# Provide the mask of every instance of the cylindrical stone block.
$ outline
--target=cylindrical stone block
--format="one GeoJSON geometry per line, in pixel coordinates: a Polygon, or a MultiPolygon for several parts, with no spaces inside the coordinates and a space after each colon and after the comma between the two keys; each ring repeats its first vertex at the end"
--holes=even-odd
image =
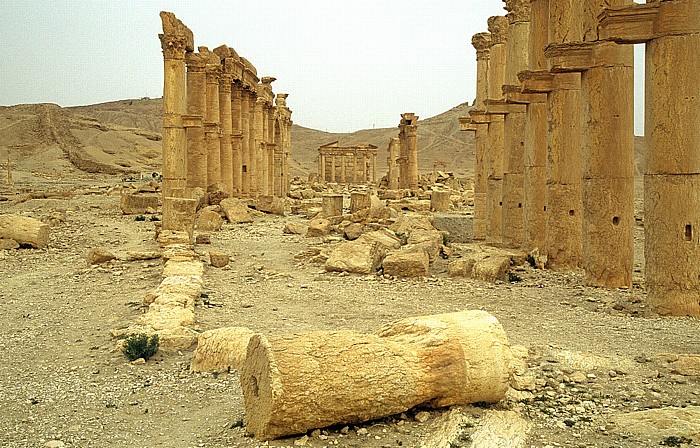
{"type": "Polygon", "coordinates": [[[452,192],[448,191],[435,190],[431,192],[431,198],[430,207],[431,211],[436,212],[442,212],[447,211],[451,209],[451,193],[452,192]]]}
{"type": "Polygon", "coordinates": [[[597,179],[584,179],[583,202],[584,209],[582,250],[582,265],[586,273],[587,282],[591,285],[612,288],[632,286],[633,253],[634,209],[633,199],[634,193],[633,178],[623,179],[597,179]]]}
{"type": "Polygon", "coordinates": [[[518,173],[505,173],[503,181],[503,202],[502,211],[503,215],[502,219],[503,237],[502,241],[506,246],[514,248],[520,248],[524,241],[524,174],[518,173]]]}
{"type": "Polygon", "coordinates": [[[324,216],[329,217],[335,216],[339,216],[343,214],[343,200],[344,198],[342,194],[324,194],[322,200],[322,212],[324,216]]]}
{"type": "Polygon", "coordinates": [[[502,207],[503,179],[488,179],[488,186],[486,196],[487,207],[486,210],[487,232],[486,239],[489,242],[499,243],[502,242],[503,231],[502,224],[502,207]]]}
{"type": "Polygon", "coordinates": [[[700,288],[700,240],[700,174],[684,175],[656,175],[646,174],[644,183],[645,197],[645,266],[648,301],[655,311],[663,315],[690,316],[700,316],[700,301],[698,292],[700,288]]]}
{"type": "Polygon", "coordinates": [[[546,251],[548,258],[546,267],[558,270],[570,270],[578,268],[581,264],[582,248],[582,189],[580,183],[576,185],[556,184],[547,184],[547,246],[546,251]]]}
{"type": "Polygon", "coordinates": [[[547,215],[546,204],[547,187],[546,180],[546,168],[543,166],[526,166],[524,178],[524,198],[525,204],[523,217],[525,225],[523,250],[529,252],[537,248],[542,255],[546,254],[547,215]]]}
{"type": "Polygon", "coordinates": [[[250,141],[251,137],[250,130],[250,101],[251,95],[248,90],[242,90],[241,101],[241,131],[242,135],[241,142],[241,184],[242,196],[246,197],[250,195],[250,141]]]}
{"type": "Polygon", "coordinates": [[[547,59],[544,54],[544,50],[549,41],[548,29],[549,19],[549,0],[530,0],[531,6],[531,18],[529,32],[529,69],[534,71],[539,70],[544,70],[548,69],[547,59]]]}
{"type": "Polygon", "coordinates": [[[232,142],[232,120],[231,97],[231,81],[230,77],[223,76],[221,80],[219,90],[220,127],[221,131],[220,140],[221,149],[220,156],[220,172],[221,182],[229,195],[233,194],[233,178],[232,167],[233,163],[232,142]]]}

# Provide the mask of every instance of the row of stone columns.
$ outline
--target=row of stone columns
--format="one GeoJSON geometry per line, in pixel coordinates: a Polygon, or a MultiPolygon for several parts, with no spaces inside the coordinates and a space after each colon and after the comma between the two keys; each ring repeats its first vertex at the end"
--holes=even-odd
{"type": "Polygon", "coordinates": [[[371,145],[366,145],[354,147],[340,147],[337,142],[319,147],[318,166],[319,180],[323,183],[356,184],[361,184],[376,183],[377,146],[371,145]]]}
{"type": "Polygon", "coordinates": [[[692,176],[699,176],[700,130],[700,59],[694,51],[699,39],[700,7],[698,0],[669,0],[634,6],[630,0],[559,2],[547,0],[506,0],[507,19],[501,16],[489,18],[489,33],[478,33],[471,41],[477,51],[477,99],[469,117],[461,118],[462,128],[476,133],[474,238],[546,254],[548,268],[565,269],[584,268],[589,284],[608,287],[630,287],[632,282],[634,214],[633,53],[629,43],[647,42],[647,95],[646,104],[647,168],[645,179],[645,245],[647,286],[651,303],[662,313],[700,315],[700,260],[696,255],[700,239],[694,229],[698,224],[698,185],[692,176]]]}
{"type": "Polygon", "coordinates": [[[192,32],[171,13],[162,12],[163,32],[160,36],[164,57],[164,110],[163,159],[164,197],[186,197],[188,189],[200,188],[211,191],[222,191],[233,197],[284,196],[289,192],[289,157],[291,149],[291,112],[286,105],[287,94],[274,95],[271,84],[276,78],[268,77],[258,78],[255,67],[231,48],[223,45],[211,51],[206,47],[199,47],[196,52],[192,32]]]}

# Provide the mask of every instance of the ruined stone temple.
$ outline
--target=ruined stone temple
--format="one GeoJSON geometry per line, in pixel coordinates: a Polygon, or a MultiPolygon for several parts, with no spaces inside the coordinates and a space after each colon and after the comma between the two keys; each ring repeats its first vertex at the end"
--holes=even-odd
{"type": "Polygon", "coordinates": [[[345,185],[359,185],[376,184],[376,166],[378,147],[368,144],[363,144],[356,146],[341,147],[337,141],[319,147],[318,165],[319,180],[323,183],[335,183],[345,185]]]}
{"type": "MultiPolygon", "coordinates": [[[[211,50],[203,46],[195,48],[193,33],[171,13],[161,12],[163,33],[159,35],[164,57],[163,197],[186,199],[195,188],[212,191],[222,191],[229,196],[255,199],[259,197],[284,197],[289,191],[290,180],[289,172],[291,112],[286,104],[287,94],[275,94],[272,89],[273,77],[259,77],[253,64],[225,44],[211,50]]],[[[164,215],[164,229],[168,224],[164,215]]]]}
{"type": "Polygon", "coordinates": [[[471,40],[477,55],[477,98],[469,116],[460,118],[461,129],[476,134],[474,239],[535,252],[546,267],[559,270],[584,269],[589,284],[608,288],[632,286],[634,213],[634,95],[633,43],[646,43],[646,66],[655,68],[646,72],[645,134],[647,139],[644,205],[646,277],[649,303],[661,314],[700,316],[700,231],[700,161],[700,57],[696,51],[700,40],[700,2],[696,0],[650,0],[645,4],[634,4],[631,0],[560,2],[549,0],[504,0],[506,15],[488,19],[488,32],[477,33],[471,40]]]}

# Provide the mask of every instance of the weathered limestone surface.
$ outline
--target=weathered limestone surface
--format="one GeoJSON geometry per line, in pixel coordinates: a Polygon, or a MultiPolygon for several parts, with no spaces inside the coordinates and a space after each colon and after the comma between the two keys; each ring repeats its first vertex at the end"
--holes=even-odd
{"type": "Polygon", "coordinates": [[[239,199],[233,198],[228,198],[221,201],[220,206],[230,223],[246,223],[254,221],[247,204],[239,199]]]}
{"type": "Polygon", "coordinates": [[[397,277],[421,277],[429,275],[429,270],[430,258],[426,250],[422,248],[409,248],[390,253],[382,262],[383,271],[385,275],[391,275],[397,277]]]}
{"type": "Polygon", "coordinates": [[[322,212],[325,217],[339,216],[343,214],[343,200],[344,198],[342,194],[333,194],[329,193],[323,195],[322,204],[323,210],[322,212]]]}
{"type": "Polygon", "coordinates": [[[443,190],[432,190],[430,198],[431,198],[430,207],[431,211],[436,212],[444,212],[450,210],[452,205],[451,200],[451,192],[443,190]]]}
{"type": "Polygon", "coordinates": [[[505,333],[496,319],[484,311],[465,311],[456,313],[405,319],[382,329],[376,334],[361,334],[350,331],[318,332],[264,336],[256,335],[251,338],[241,376],[246,411],[245,422],[247,430],[260,440],[272,439],[338,423],[356,423],[405,411],[417,405],[439,407],[477,402],[497,402],[503,398],[508,387],[512,356],[505,333]]]}
{"type": "Polygon", "coordinates": [[[242,369],[245,360],[247,348],[250,339],[255,333],[251,330],[245,327],[227,327],[206,331],[201,334],[198,339],[198,343],[189,369],[194,372],[211,372],[215,371],[226,372],[242,369]]]}
{"type": "Polygon", "coordinates": [[[377,243],[358,239],[357,240],[340,243],[331,253],[325,265],[326,271],[346,272],[358,274],[370,274],[376,272],[381,263],[385,253],[383,246],[377,243]]]}
{"type": "Polygon", "coordinates": [[[212,210],[206,210],[206,209],[199,212],[195,221],[195,229],[202,231],[216,231],[221,230],[223,223],[223,218],[216,212],[212,210]]]}
{"type": "Polygon", "coordinates": [[[47,246],[49,241],[50,227],[39,220],[33,218],[15,215],[4,214],[0,216],[0,238],[13,240],[22,245],[28,245],[32,247],[41,249],[47,246]]]}
{"type": "Polygon", "coordinates": [[[159,195],[155,194],[122,194],[120,201],[120,208],[123,214],[139,214],[154,213],[157,211],[159,203],[159,195]]]}
{"type": "Polygon", "coordinates": [[[163,200],[163,230],[181,231],[187,233],[191,240],[195,224],[196,210],[199,201],[193,199],[166,197],[163,200]]]}
{"type": "Polygon", "coordinates": [[[103,248],[99,247],[94,247],[89,250],[86,258],[86,262],[88,266],[105,263],[112,260],[116,259],[115,255],[109,251],[103,248]]]}

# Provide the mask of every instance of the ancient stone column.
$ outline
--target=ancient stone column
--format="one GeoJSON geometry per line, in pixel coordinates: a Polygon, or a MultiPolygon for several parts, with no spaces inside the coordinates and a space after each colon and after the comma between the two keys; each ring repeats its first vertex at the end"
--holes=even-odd
{"type": "Polygon", "coordinates": [[[646,166],[644,189],[645,272],[649,304],[660,314],[700,316],[700,231],[700,103],[700,11],[700,3],[694,0],[672,0],[607,9],[600,17],[600,38],[626,44],[646,42],[645,110],[646,166]]]}
{"type": "Polygon", "coordinates": [[[507,48],[506,44],[508,25],[508,19],[503,16],[493,16],[488,19],[488,27],[491,34],[491,48],[489,52],[488,88],[488,97],[485,101],[485,110],[488,115],[488,164],[486,198],[486,225],[487,241],[501,244],[503,236],[503,187],[505,136],[505,115],[508,111],[505,105],[503,90],[505,77],[507,48]]]}
{"type": "Polygon", "coordinates": [[[395,190],[399,188],[399,169],[397,164],[397,160],[399,156],[399,139],[396,137],[390,138],[388,149],[388,153],[389,155],[387,160],[388,170],[388,189],[395,190]]]}
{"type": "Polygon", "coordinates": [[[336,183],[336,155],[332,153],[331,158],[331,163],[330,182],[332,183],[336,183]]]}
{"type": "Polygon", "coordinates": [[[246,197],[250,196],[250,144],[251,136],[250,131],[251,125],[250,114],[252,93],[247,89],[243,89],[241,92],[241,130],[242,134],[241,141],[242,176],[241,179],[242,196],[246,197]]]}
{"type": "Polygon", "coordinates": [[[171,13],[161,11],[160,16],[162,21],[163,33],[159,35],[164,58],[163,122],[163,197],[184,197],[186,188],[187,164],[187,140],[185,128],[183,124],[183,115],[187,114],[186,91],[186,77],[185,54],[194,50],[194,39],[191,31],[171,13]]]}
{"type": "Polygon", "coordinates": [[[340,155],[341,167],[341,181],[342,185],[347,183],[346,178],[346,158],[344,153],[340,155]]]}
{"type": "Polygon", "coordinates": [[[243,107],[242,100],[242,87],[239,82],[235,82],[232,86],[231,102],[232,116],[232,167],[233,195],[237,197],[241,197],[243,189],[242,184],[243,173],[242,169],[243,163],[242,155],[243,141],[243,137],[242,126],[243,128],[242,111],[243,107]]]}
{"type": "Polygon", "coordinates": [[[207,157],[205,137],[203,125],[203,119],[206,101],[206,80],[205,69],[206,61],[200,53],[188,52],[186,56],[187,70],[187,115],[185,119],[187,142],[187,188],[194,188],[199,187],[206,191],[207,183],[207,157]]]}
{"type": "MultiPolygon", "coordinates": [[[[401,117],[399,138],[404,141],[405,154],[401,156],[405,158],[406,175],[405,180],[406,184],[401,188],[406,188],[415,193],[418,191],[419,181],[417,146],[417,124],[419,117],[412,113],[403,113],[401,117]]],[[[367,178],[362,179],[366,182],[367,178]]]]}
{"type": "MultiPolygon", "coordinates": [[[[530,99],[527,103],[524,150],[524,192],[523,196],[524,204],[524,236],[523,249],[529,252],[537,249],[540,255],[546,256],[547,217],[546,206],[547,177],[546,170],[547,148],[547,93],[532,93],[522,92],[530,99]]],[[[543,51],[549,42],[549,0],[530,0],[530,7],[531,11],[528,43],[529,49],[528,62],[528,71],[541,71],[548,70],[548,61],[543,51]]]]}
{"type": "Polygon", "coordinates": [[[258,96],[254,105],[253,124],[253,130],[254,140],[253,149],[251,153],[251,192],[252,196],[256,197],[261,194],[262,180],[261,164],[262,158],[262,145],[264,141],[264,127],[263,123],[264,119],[264,114],[263,110],[265,105],[265,99],[259,95],[258,96]]]}
{"type": "MultiPolygon", "coordinates": [[[[589,283],[596,286],[613,287],[630,287],[632,283],[634,214],[634,87],[633,48],[604,42],[578,42],[550,45],[545,51],[554,72],[581,72],[583,110],[581,118],[582,142],[583,204],[582,263],[589,283]]],[[[584,38],[597,39],[597,33],[590,31],[596,29],[598,15],[602,12],[602,8],[586,2],[584,21],[584,38]]]]}
{"type": "Polygon", "coordinates": [[[270,109],[270,105],[266,102],[263,107],[262,112],[263,134],[262,133],[263,138],[261,143],[259,159],[260,175],[260,195],[266,196],[270,196],[270,186],[269,182],[270,170],[269,143],[270,145],[269,134],[269,120],[268,118],[270,109]]]}
{"type": "Polygon", "coordinates": [[[221,182],[221,150],[220,127],[220,113],[219,82],[222,70],[220,58],[214,53],[209,51],[204,47],[200,47],[200,52],[208,55],[206,70],[206,80],[207,84],[206,89],[205,134],[207,146],[207,188],[212,187],[221,182]]]}
{"type": "Polygon", "coordinates": [[[232,171],[233,165],[232,140],[232,128],[231,87],[232,78],[231,74],[225,73],[220,77],[219,94],[220,124],[221,133],[220,142],[220,180],[228,194],[233,195],[233,175],[232,171]]]}
{"type": "Polygon", "coordinates": [[[326,182],[326,156],[323,154],[319,154],[319,172],[320,180],[319,178],[320,183],[325,184],[326,182]]]}
{"type": "Polygon", "coordinates": [[[358,157],[356,149],[353,153],[353,165],[352,180],[353,184],[357,184],[357,159],[358,157]]]}
{"type": "Polygon", "coordinates": [[[372,183],[376,183],[376,160],[377,154],[374,152],[370,154],[371,161],[372,179],[372,183]]]}
{"type": "Polygon", "coordinates": [[[508,104],[504,124],[504,161],[502,218],[503,222],[503,243],[510,247],[521,248],[524,242],[524,156],[527,98],[523,98],[520,92],[520,83],[516,74],[528,69],[529,49],[530,1],[526,0],[504,0],[506,4],[507,18],[509,22],[506,43],[505,83],[502,89],[508,104]]]}

